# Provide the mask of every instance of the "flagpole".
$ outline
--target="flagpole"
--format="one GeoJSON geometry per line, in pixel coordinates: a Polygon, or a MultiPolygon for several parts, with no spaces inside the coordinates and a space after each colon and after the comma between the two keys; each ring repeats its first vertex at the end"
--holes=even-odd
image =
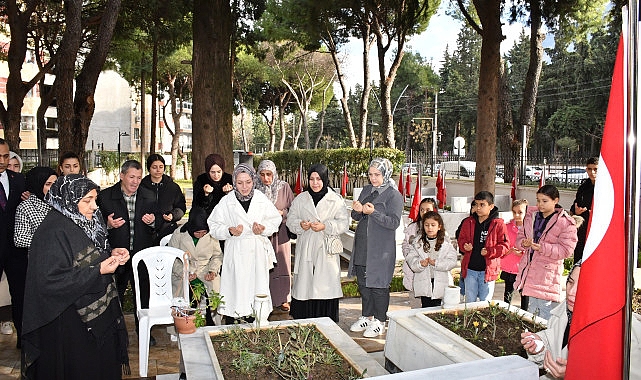
{"type": "Polygon", "coordinates": [[[639,178],[640,160],[638,140],[638,85],[639,77],[636,57],[639,53],[638,39],[639,33],[639,13],[638,2],[630,0],[627,9],[623,10],[624,15],[623,22],[627,24],[627,43],[628,49],[626,53],[627,74],[626,93],[627,97],[626,132],[627,136],[626,153],[625,199],[626,207],[625,223],[627,234],[627,255],[626,288],[625,319],[623,347],[623,380],[629,380],[632,306],[632,298],[634,287],[634,280],[633,275],[637,260],[636,256],[638,251],[638,240],[635,235],[639,230],[639,212],[637,202],[639,195],[639,178]]]}

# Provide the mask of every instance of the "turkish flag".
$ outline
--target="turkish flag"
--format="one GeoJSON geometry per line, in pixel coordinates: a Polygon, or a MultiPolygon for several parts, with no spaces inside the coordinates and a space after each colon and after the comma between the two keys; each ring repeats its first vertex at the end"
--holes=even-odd
{"type": "Polygon", "coordinates": [[[297,195],[301,193],[303,190],[302,167],[302,162],[301,160],[296,180],[294,191],[297,195]]]}
{"type": "Polygon", "coordinates": [[[342,183],[341,190],[341,195],[344,197],[346,197],[347,193],[347,185],[349,180],[348,173],[347,175],[346,162],[344,165],[344,170],[342,183]]]}
{"type": "Polygon", "coordinates": [[[438,172],[436,184],[437,190],[437,199],[439,203],[439,208],[444,208],[446,203],[446,198],[447,196],[444,175],[440,169],[438,172]]]}
{"type": "Polygon", "coordinates": [[[403,174],[402,171],[399,177],[399,181],[398,188],[399,193],[404,197],[405,197],[405,187],[403,181],[403,174]]]}
{"type": "Polygon", "coordinates": [[[511,192],[511,198],[514,202],[516,199],[517,181],[517,170],[515,166],[514,170],[512,183],[511,192]]]}
{"type": "Polygon", "coordinates": [[[543,166],[540,177],[539,182],[539,188],[540,188],[545,185],[545,166],[543,166]]]}
{"type": "Polygon", "coordinates": [[[598,176],[595,184],[594,199],[579,281],[569,337],[569,352],[566,379],[621,379],[623,371],[624,325],[625,318],[627,258],[625,218],[626,214],[625,206],[626,128],[626,117],[624,59],[624,45],[621,37],[619,44],[614,70],[602,142],[598,176]]]}
{"type": "Polygon", "coordinates": [[[414,197],[412,201],[412,205],[410,210],[409,217],[412,220],[416,220],[417,216],[418,218],[420,204],[422,196],[421,185],[421,173],[419,168],[417,179],[416,187],[415,188],[414,197]]]}
{"type": "Polygon", "coordinates": [[[405,186],[406,184],[406,189],[405,194],[409,197],[411,194],[411,180],[410,169],[408,168],[407,176],[406,177],[406,181],[405,186]]]}

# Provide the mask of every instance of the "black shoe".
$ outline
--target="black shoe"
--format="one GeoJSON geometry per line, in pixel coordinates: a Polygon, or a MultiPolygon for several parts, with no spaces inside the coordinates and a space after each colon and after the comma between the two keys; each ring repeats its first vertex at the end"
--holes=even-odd
{"type": "Polygon", "coordinates": [[[150,347],[155,346],[156,346],[157,343],[154,337],[152,336],[150,336],[149,345],[150,347]]]}

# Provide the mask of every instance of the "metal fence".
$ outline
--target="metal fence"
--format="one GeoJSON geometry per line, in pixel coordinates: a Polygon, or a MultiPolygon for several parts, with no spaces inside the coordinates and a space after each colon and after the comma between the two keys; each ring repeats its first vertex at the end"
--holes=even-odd
{"type": "MultiPolygon", "coordinates": [[[[587,176],[585,169],[589,156],[575,155],[560,155],[546,156],[533,154],[522,160],[520,156],[507,157],[498,153],[496,163],[496,182],[511,182],[515,166],[519,184],[533,185],[539,182],[543,172],[544,174],[545,182],[553,184],[558,187],[577,188],[587,176]],[[506,162],[512,165],[506,170],[506,162]]],[[[431,152],[419,151],[406,152],[407,161],[417,163],[423,173],[432,176],[436,176],[438,170],[444,170],[447,177],[454,178],[473,179],[475,174],[475,159],[472,155],[461,156],[459,165],[459,157],[451,152],[447,152],[433,156],[431,152]]]]}

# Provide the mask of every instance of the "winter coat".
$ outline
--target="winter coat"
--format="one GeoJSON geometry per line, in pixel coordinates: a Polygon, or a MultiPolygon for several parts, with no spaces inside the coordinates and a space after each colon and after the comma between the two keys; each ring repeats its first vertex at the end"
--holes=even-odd
{"type": "MultiPolygon", "coordinates": [[[[503,256],[501,259],[501,270],[513,274],[518,274],[518,264],[523,253],[519,254],[513,251],[511,251],[503,256]]],[[[519,247],[515,247],[517,235],[520,228],[515,224],[514,219],[506,224],[507,235],[509,242],[509,247],[510,251],[514,246],[520,253],[523,250],[519,247]]]]}
{"type": "MultiPolygon", "coordinates": [[[[490,222],[488,229],[488,234],[484,245],[488,254],[484,256],[486,264],[485,275],[485,282],[495,281],[499,277],[500,259],[508,250],[508,241],[505,223],[499,216],[498,208],[494,207],[489,216],[490,222]]],[[[474,244],[475,229],[477,225],[478,215],[475,214],[463,220],[458,240],[458,247],[462,250],[466,243],[474,244]]],[[[462,258],[461,267],[461,276],[465,279],[472,252],[466,251],[462,258]]]]}
{"type": "MultiPolygon", "coordinates": [[[[106,224],[109,215],[113,213],[113,219],[122,218],[126,222],[121,227],[108,229],[108,237],[111,248],[130,248],[130,225],[129,214],[126,203],[122,192],[121,183],[120,181],[114,185],[101,191],[98,197],[98,204],[106,224]]],[[[143,214],[150,214],[154,212],[154,207],[155,197],[153,193],[144,187],[138,187],[136,195],[134,227],[133,250],[129,252],[132,256],[140,250],[153,246],[155,234],[155,221],[153,225],[148,225],[142,221],[143,214]]]]}
{"type": "Polygon", "coordinates": [[[153,192],[155,196],[155,207],[154,211],[155,217],[155,227],[157,232],[157,236],[154,244],[158,245],[161,238],[174,232],[177,227],[177,223],[184,215],[186,211],[186,202],[185,197],[179,185],[174,182],[169,176],[163,174],[161,181],[158,183],[153,183],[149,174],[141,180],[141,186],[146,188],[153,192]],[[172,221],[166,221],[162,216],[171,212],[172,217],[172,221]]]}
{"type": "Polygon", "coordinates": [[[208,172],[199,175],[193,185],[193,206],[203,207],[209,216],[214,208],[226,194],[222,189],[227,184],[233,185],[232,175],[223,171],[221,179],[215,183],[211,178],[208,172]],[[207,183],[213,187],[213,191],[208,195],[206,195],[203,188],[207,183]]]}
{"type": "Polygon", "coordinates": [[[251,315],[253,310],[254,298],[256,294],[266,294],[269,298],[264,311],[268,313],[272,312],[272,305],[269,286],[269,270],[274,267],[276,259],[272,244],[268,237],[277,231],[282,219],[281,215],[271,201],[261,191],[254,191],[247,213],[236,197],[235,192],[231,192],[222,198],[209,217],[207,221],[210,228],[210,234],[218,240],[225,240],[225,252],[223,258],[220,293],[224,298],[225,303],[219,306],[218,310],[219,314],[237,318],[251,315]],[[252,228],[254,221],[266,227],[260,235],[253,234],[252,228]],[[241,236],[232,236],[228,229],[242,224],[243,228],[241,236]]]}
{"type": "Polygon", "coordinates": [[[414,276],[414,272],[409,266],[407,261],[407,257],[410,251],[411,246],[410,241],[413,241],[417,238],[420,221],[418,222],[412,222],[405,228],[404,233],[405,237],[402,243],[402,249],[403,255],[405,259],[402,266],[403,276],[403,283],[404,287],[408,290],[412,290],[413,286],[414,276]]]}
{"type": "Polygon", "coordinates": [[[514,286],[516,290],[521,290],[523,295],[556,302],[561,302],[561,294],[562,288],[561,279],[563,271],[563,260],[572,256],[577,240],[577,231],[574,219],[562,208],[558,209],[548,222],[538,242],[542,246],[538,252],[523,248],[521,244],[524,239],[532,239],[534,221],[537,211],[536,207],[530,207],[524,219],[524,224],[517,237],[516,246],[525,250],[519,263],[519,269],[514,286]]]}
{"type": "MultiPolygon", "coordinates": [[[[568,355],[568,346],[562,347],[564,333],[568,323],[567,308],[567,304],[565,300],[552,310],[547,325],[547,329],[540,331],[536,333],[541,339],[544,344],[545,349],[537,354],[532,354],[528,353],[528,360],[529,360],[537,364],[539,368],[543,368],[546,350],[550,352],[553,358],[560,358],[567,359],[568,355]]],[[[549,373],[544,374],[540,379],[554,379],[549,373]]]]}
{"type": "MultiPolygon", "coordinates": [[[[376,210],[372,214],[367,215],[352,210],[351,215],[352,219],[359,221],[366,217],[368,218],[367,229],[367,254],[366,265],[367,271],[366,286],[374,288],[389,288],[394,270],[396,258],[396,230],[400,224],[403,208],[403,200],[398,190],[391,186],[389,186],[371,202],[376,210]]],[[[375,190],[372,185],[368,185],[363,188],[358,200],[362,201],[375,190]]],[[[348,273],[352,276],[356,276],[353,254],[349,264],[348,273]]]]}
{"type": "MultiPolygon", "coordinates": [[[[220,271],[223,259],[223,254],[220,247],[219,241],[209,234],[205,234],[194,246],[194,241],[189,232],[182,232],[178,229],[173,233],[168,245],[190,253],[192,258],[190,265],[189,271],[196,274],[199,279],[205,284],[208,294],[212,291],[220,292],[220,271]],[[205,276],[210,272],[217,274],[214,280],[210,281],[205,280],[205,276]]],[[[182,266],[175,268],[172,280],[175,295],[182,295],[182,277],[183,273],[182,266]]]]}
{"type": "Polygon", "coordinates": [[[453,284],[453,280],[450,270],[456,266],[457,262],[457,252],[447,237],[438,251],[435,251],[435,241],[428,252],[424,251],[422,241],[419,234],[416,238],[410,241],[410,249],[406,259],[408,265],[414,273],[412,288],[416,297],[422,296],[429,297],[433,299],[439,299],[443,298],[445,288],[453,284]],[[419,261],[429,257],[435,259],[435,264],[423,267],[419,261]],[[434,283],[433,288],[431,280],[433,277],[434,283]]]}
{"type": "Polygon", "coordinates": [[[297,234],[296,249],[296,257],[293,274],[292,297],[298,300],[321,299],[331,299],[343,297],[340,280],[341,276],[340,255],[327,253],[325,240],[326,236],[339,236],[349,229],[349,215],[342,198],[332,190],[329,190],[316,206],[308,192],[304,192],[297,196],[292,203],[288,215],[287,226],[292,232],[297,234]],[[300,225],[301,221],[319,221],[325,224],[325,230],[316,232],[310,228],[306,232],[300,225]]]}

